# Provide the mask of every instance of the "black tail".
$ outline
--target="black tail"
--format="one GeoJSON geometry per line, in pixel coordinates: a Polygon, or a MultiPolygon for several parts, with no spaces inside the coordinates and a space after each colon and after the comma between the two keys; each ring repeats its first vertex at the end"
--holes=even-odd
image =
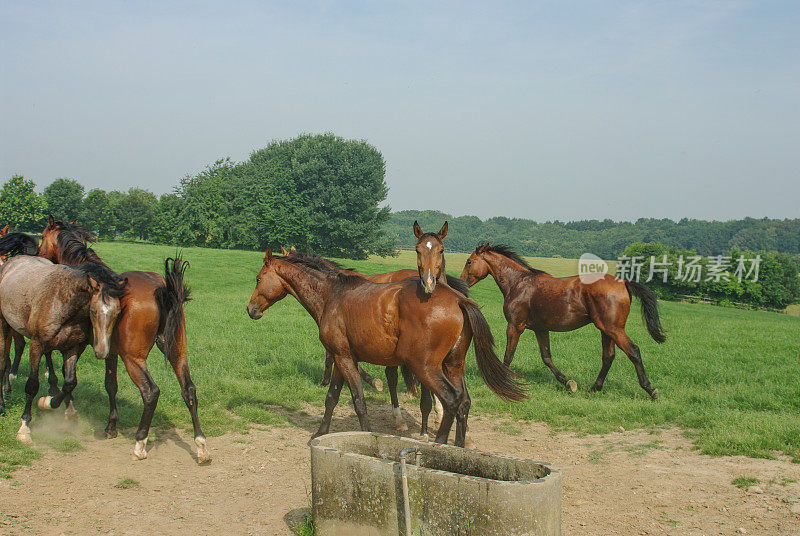
{"type": "Polygon", "coordinates": [[[419,381],[406,365],[401,365],[400,369],[405,383],[407,392],[415,396],[418,394],[420,382],[419,381]]]}
{"type": "Polygon", "coordinates": [[[448,286],[464,295],[466,298],[469,294],[469,285],[463,280],[457,277],[448,274],[446,277],[448,286]]]}
{"type": "Polygon", "coordinates": [[[38,254],[38,241],[33,237],[27,234],[19,232],[13,232],[0,237],[0,255],[7,255],[12,256],[20,254],[34,256],[38,254]]]}
{"type": "Polygon", "coordinates": [[[161,317],[162,326],[160,331],[163,336],[164,345],[163,350],[166,358],[171,362],[177,357],[177,346],[179,331],[184,315],[183,304],[190,299],[190,292],[184,283],[184,273],[190,264],[178,255],[174,258],[166,258],[165,263],[165,286],[157,288],[155,294],[161,317]]]}
{"type": "Polygon", "coordinates": [[[504,400],[516,402],[528,397],[521,377],[510,369],[499,360],[494,351],[494,339],[488,323],[475,302],[468,300],[460,300],[459,305],[472,330],[477,363],[480,374],[489,388],[504,400]]]}
{"type": "Polygon", "coordinates": [[[626,286],[630,294],[640,299],[642,303],[641,307],[643,320],[651,336],[656,342],[661,343],[665,342],[666,338],[659,316],[657,299],[654,293],[645,285],[635,281],[625,281],[626,286]]]}

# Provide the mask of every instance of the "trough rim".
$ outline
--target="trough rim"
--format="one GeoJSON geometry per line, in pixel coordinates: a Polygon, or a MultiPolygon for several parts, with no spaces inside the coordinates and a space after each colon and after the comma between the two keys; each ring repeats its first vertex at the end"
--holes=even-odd
{"type": "Polygon", "coordinates": [[[519,462],[531,463],[542,466],[548,469],[549,473],[543,477],[529,480],[501,480],[420,466],[407,462],[406,467],[409,472],[428,471],[457,478],[504,485],[514,485],[547,484],[551,481],[561,479],[561,470],[551,465],[550,463],[475,449],[466,449],[453,445],[424,441],[410,437],[363,431],[346,431],[327,434],[311,439],[308,444],[312,451],[316,449],[369,460],[372,463],[377,463],[394,466],[400,466],[399,462],[347,451],[320,444],[322,440],[333,437],[369,435],[375,437],[381,437],[405,440],[421,445],[430,446],[434,448],[459,449],[478,454],[493,456],[519,462]]]}

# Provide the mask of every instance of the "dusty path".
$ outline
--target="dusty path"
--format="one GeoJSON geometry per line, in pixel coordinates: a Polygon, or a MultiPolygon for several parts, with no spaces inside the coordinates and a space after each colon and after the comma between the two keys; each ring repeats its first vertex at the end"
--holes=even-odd
{"type": "MultiPolygon", "coordinates": [[[[15,473],[13,480],[0,480],[0,534],[19,535],[164,534],[219,535],[289,535],[308,511],[310,482],[307,441],[319,418],[311,407],[308,413],[289,414],[291,426],[208,439],[214,461],[210,466],[197,466],[188,452],[194,447],[190,436],[181,432],[163,433],[152,443],[147,461],[132,462],[130,434],[110,441],[81,435],[84,450],[65,454],[43,446],[43,457],[15,473]],[[115,487],[126,477],[139,482],[128,488],[115,487]]],[[[691,450],[691,443],[675,430],[656,432],[623,432],[600,436],[579,436],[563,433],[554,434],[544,425],[491,420],[479,417],[471,419],[470,431],[477,448],[548,461],[563,469],[563,534],[568,535],[800,535],[800,465],[784,460],[762,460],[739,457],[711,458],[691,450]],[[739,475],[759,478],[758,488],[739,489],[730,482],[739,475]]],[[[358,425],[351,408],[343,404],[337,408],[332,431],[356,430],[358,425]]],[[[388,408],[370,407],[375,431],[390,432],[391,414],[388,408]]],[[[412,402],[404,406],[409,418],[419,419],[412,402]]],[[[32,432],[44,434],[42,418],[32,432]]]]}

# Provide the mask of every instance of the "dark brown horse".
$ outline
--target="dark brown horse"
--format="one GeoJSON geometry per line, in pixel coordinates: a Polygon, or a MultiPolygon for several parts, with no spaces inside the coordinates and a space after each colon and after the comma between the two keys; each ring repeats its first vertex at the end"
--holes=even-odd
{"type": "Polygon", "coordinates": [[[627,355],[635,367],[640,386],[655,400],[659,390],[652,388],[645,372],[638,346],[632,342],[625,330],[633,295],[641,300],[643,317],[649,333],[656,342],[665,342],[665,336],[660,322],[656,297],[645,285],[632,281],[623,281],[606,274],[590,283],[584,283],[579,276],[557,278],[534,268],[507,246],[485,244],[478,247],[467,260],[461,276],[471,286],[491,273],[505,298],[503,310],[507,321],[507,345],[504,359],[505,365],[511,365],[520,335],[526,329],[533,330],[536,335],[542,359],[558,380],[574,393],[577,389],[577,382],[567,379],[551,361],[549,331],[570,331],[592,323],[601,331],[602,347],[602,366],[596,381],[590,391],[600,391],[615,356],[615,344],[627,355]]]}
{"type": "MultiPolygon", "coordinates": [[[[38,366],[43,353],[58,350],[62,352],[66,360],[64,387],[56,396],[49,396],[39,399],[37,406],[43,410],[57,408],[69,395],[77,383],[76,365],[87,344],[92,344],[98,357],[105,358],[110,350],[110,337],[121,310],[120,300],[126,290],[127,281],[106,267],[91,262],[78,267],[57,265],[45,259],[21,255],[4,264],[0,270],[0,347],[4,350],[0,362],[0,377],[4,377],[8,365],[12,330],[31,339],[29,366],[30,372],[26,386],[26,401],[17,438],[23,442],[31,442],[30,420],[32,403],[39,389],[38,366]]],[[[0,390],[0,415],[4,414],[3,394],[0,390]]]]}
{"type": "MultiPolygon", "coordinates": [[[[396,283],[377,284],[355,275],[342,274],[314,255],[276,257],[267,249],[264,264],[258,274],[254,291],[247,308],[250,318],[259,319],[267,308],[290,293],[304,306],[318,324],[320,340],[336,361],[325,405],[323,420],[315,436],[326,433],[344,381],[348,383],[362,430],[370,430],[357,362],[362,361],[389,367],[407,365],[422,384],[442,400],[445,414],[436,437],[436,442],[446,442],[454,419],[457,421],[455,445],[464,446],[470,400],[464,379],[465,355],[474,334],[479,372],[489,387],[506,400],[520,400],[525,394],[515,375],[496,358],[493,349],[493,340],[488,325],[476,304],[445,285],[440,285],[430,296],[422,290],[418,281],[411,279],[396,283]]],[[[423,434],[427,433],[427,415],[423,414],[423,434]]]]}
{"type": "MultiPolygon", "coordinates": [[[[109,396],[110,412],[105,435],[110,438],[116,437],[118,416],[116,405],[118,356],[122,360],[130,377],[140,390],[143,402],[143,412],[137,432],[133,455],[136,460],[147,458],[146,445],[150,426],[160,392],[147,369],[147,357],[154,344],[158,346],[172,366],[181,387],[181,392],[192,419],[198,463],[206,463],[211,459],[206,448],[206,440],[199,423],[196,389],[190,375],[187,354],[187,340],[183,307],[189,293],[183,281],[187,263],[179,258],[165,260],[165,272],[163,276],[154,272],[132,271],[120,274],[128,279],[128,292],[122,299],[122,311],[112,335],[110,355],[105,360],[106,367],[105,386],[109,396]]],[[[90,262],[106,265],[85,242],[93,236],[85,229],[66,222],[56,221],[51,217],[43,233],[39,255],[58,263],[78,265],[90,262]]]]}

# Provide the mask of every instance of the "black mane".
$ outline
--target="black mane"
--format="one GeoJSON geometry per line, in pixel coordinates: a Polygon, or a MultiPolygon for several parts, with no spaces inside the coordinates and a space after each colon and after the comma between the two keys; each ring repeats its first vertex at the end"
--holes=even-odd
{"type": "Polygon", "coordinates": [[[340,283],[350,285],[354,285],[367,280],[359,275],[344,273],[345,268],[337,262],[333,261],[312,253],[304,252],[292,252],[291,254],[278,258],[292,264],[302,265],[317,271],[336,276],[340,283]]]}
{"type": "Polygon", "coordinates": [[[38,243],[35,238],[27,234],[19,232],[13,232],[0,237],[0,254],[12,257],[19,254],[32,256],[36,256],[38,252],[38,243]]]}
{"type": "Polygon", "coordinates": [[[100,258],[92,248],[87,245],[86,241],[92,241],[96,238],[90,230],[83,227],[60,221],[56,221],[53,230],[58,233],[56,238],[58,245],[62,261],[66,264],[76,265],[80,264],[91,263],[107,266],[100,258]]]}
{"type": "Polygon", "coordinates": [[[483,252],[494,252],[504,256],[519,264],[535,274],[545,274],[548,272],[534,268],[509,246],[504,244],[498,244],[494,245],[487,244],[477,247],[475,251],[478,254],[480,249],[483,252]]]}
{"type": "Polygon", "coordinates": [[[72,268],[82,273],[103,285],[102,296],[103,299],[110,298],[120,299],[127,291],[127,280],[117,274],[104,264],[87,263],[76,266],[72,266],[72,268]]]}

